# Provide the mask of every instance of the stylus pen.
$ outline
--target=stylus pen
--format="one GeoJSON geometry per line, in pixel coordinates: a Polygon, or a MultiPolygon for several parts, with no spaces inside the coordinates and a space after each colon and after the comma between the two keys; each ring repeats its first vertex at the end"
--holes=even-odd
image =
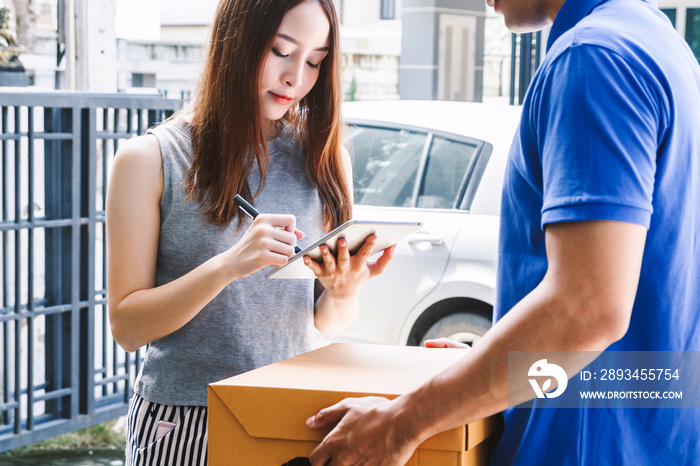
{"type": "MultiPolygon", "coordinates": [[[[234,198],[234,201],[238,206],[241,210],[253,219],[255,219],[260,213],[249,203],[243,198],[240,195],[236,194],[234,198]]],[[[294,248],[296,254],[300,253],[303,250],[296,244],[294,248]]]]}

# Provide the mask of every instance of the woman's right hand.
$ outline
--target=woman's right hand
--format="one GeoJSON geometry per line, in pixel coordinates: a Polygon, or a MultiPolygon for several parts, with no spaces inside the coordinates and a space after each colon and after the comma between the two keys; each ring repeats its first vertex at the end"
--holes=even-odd
{"type": "Polygon", "coordinates": [[[259,215],[237,244],[224,252],[209,259],[184,275],[156,287],[156,268],[160,235],[160,204],[164,187],[160,146],[155,136],[148,135],[131,139],[121,145],[112,165],[106,200],[107,273],[110,326],[115,339],[126,351],[133,351],[182,328],[233,280],[247,275],[267,265],[283,265],[294,252],[293,245],[303,234],[296,230],[296,218],[290,215],[259,215]]]}
{"type": "Polygon", "coordinates": [[[296,241],[303,238],[304,234],[296,228],[296,217],[292,215],[274,214],[261,214],[256,217],[251,225],[237,244],[230,248],[224,255],[224,259],[233,279],[243,278],[269,265],[278,267],[285,265],[293,254],[296,241]]]}

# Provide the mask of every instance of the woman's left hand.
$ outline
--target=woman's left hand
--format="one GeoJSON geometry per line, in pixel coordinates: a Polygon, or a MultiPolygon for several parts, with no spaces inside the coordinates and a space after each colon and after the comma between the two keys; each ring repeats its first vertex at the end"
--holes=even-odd
{"type": "Polygon", "coordinates": [[[377,240],[376,235],[370,235],[360,249],[351,257],[348,247],[347,240],[343,238],[338,241],[337,259],[325,244],[321,246],[322,262],[316,262],[308,256],[304,256],[304,263],[313,271],[323,287],[328,297],[341,301],[354,297],[357,293],[360,285],[369,279],[381,274],[393,257],[395,245],[385,249],[376,261],[368,263],[368,260],[372,253],[377,240]]]}

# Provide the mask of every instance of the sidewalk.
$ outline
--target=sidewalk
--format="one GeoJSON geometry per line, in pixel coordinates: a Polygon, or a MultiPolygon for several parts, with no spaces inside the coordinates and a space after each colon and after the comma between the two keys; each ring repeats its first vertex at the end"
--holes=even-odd
{"type": "Polygon", "coordinates": [[[42,452],[24,456],[12,457],[0,456],[0,466],[17,466],[21,465],[26,466],[101,466],[105,465],[116,466],[124,466],[124,451],[120,449],[98,448],[100,449],[86,449],[63,451],[42,452]]]}

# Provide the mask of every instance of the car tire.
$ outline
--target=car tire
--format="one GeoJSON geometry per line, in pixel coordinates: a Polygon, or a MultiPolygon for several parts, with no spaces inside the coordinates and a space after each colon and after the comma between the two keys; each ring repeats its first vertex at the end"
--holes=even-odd
{"type": "Polygon", "coordinates": [[[433,324],[426,332],[421,340],[420,346],[423,346],[424,342],[429,339],[435,339],[444,337],[467,344],[471,346],[478,341],[491,326],[491,321],[483,316],[467,312],[458,312],[444,317],[433,324]]]}

